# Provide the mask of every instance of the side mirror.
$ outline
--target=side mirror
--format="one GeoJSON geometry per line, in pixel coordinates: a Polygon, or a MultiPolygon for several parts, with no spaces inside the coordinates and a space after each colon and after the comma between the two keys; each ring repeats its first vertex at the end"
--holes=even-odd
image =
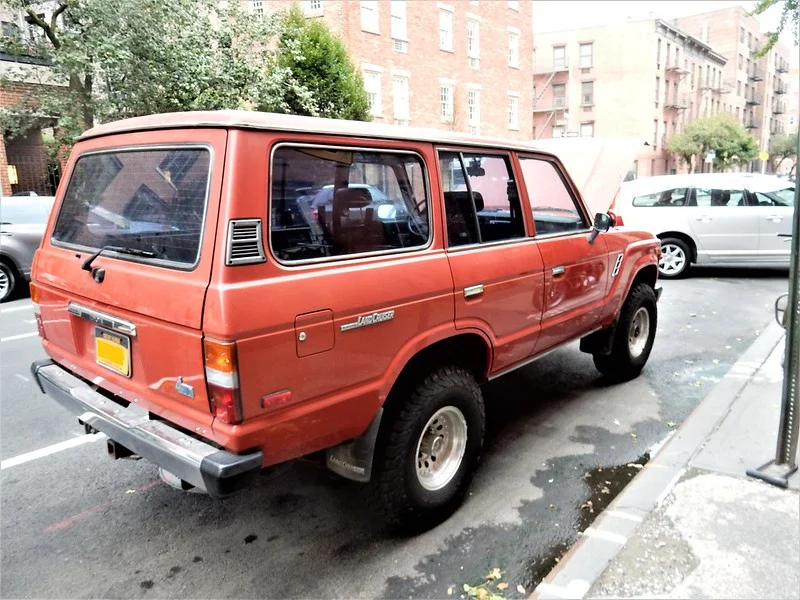
{"type": "Polygon", "coordinates": [[[593,228],[588,240],[591,245],[601,232],[607,232],[614,224],[614,220],[608,213],[596,213],[593,228]]]}
{"type": "Polygon", "coordinates": [[[788,314],[787,310],[788,306],[788,294],[783,294],[777,298],[775,305],[775,316],[777,321],[782,327],[786,328],[788,324],[788,314]]]}

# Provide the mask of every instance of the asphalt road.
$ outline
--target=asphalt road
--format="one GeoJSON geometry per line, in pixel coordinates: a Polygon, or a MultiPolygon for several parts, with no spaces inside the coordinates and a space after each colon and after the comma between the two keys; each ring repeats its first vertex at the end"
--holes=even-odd
{"type": "Polygon", "coordinates": [[[108,461],[102,439],[64,448],[43,456],[26,454],[64,442],[86,439],[72,416],[39,392],[30,378],[29,364],[42,356],[29,299],[22,299],[0,306],[0,535],[0,597],[126,597],[437,598],[460,595],[464,583],[478,584],[491,568],[502,568],[507,597],[520,597],[519,584],[528,594],[582,529],[636,470],[624,467],[670,435],[772,318],[773,300],[787,289],[786,271],[698,270],[691,279],[664,282],[656,347],[641,378],[620,386],[604,387],[589,357],[572,345],[484,387],[488,422],[484,458],[467,502],[448,522],[415,538],[388,537],[366,508],[361,488],[312,464],[297,462],[259,481],[258,487],[223,501],[175,490],[160,482],[155,466],[143,461],[108,461]]]}

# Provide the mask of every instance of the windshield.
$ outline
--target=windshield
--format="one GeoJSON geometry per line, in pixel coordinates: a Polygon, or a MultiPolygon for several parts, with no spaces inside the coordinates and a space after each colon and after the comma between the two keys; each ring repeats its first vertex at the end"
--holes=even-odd
{"type": "Polygon", "coordinates": [[[74,247],[97,249],[107,246],[118,246],[153,253],[152,261],[183,267],[194,265],[198,258],[206,205],[211,153],[206,148],[142,149],[84,155],[78,159],[58,215],[52,238],[54,243],[74,247]]]}

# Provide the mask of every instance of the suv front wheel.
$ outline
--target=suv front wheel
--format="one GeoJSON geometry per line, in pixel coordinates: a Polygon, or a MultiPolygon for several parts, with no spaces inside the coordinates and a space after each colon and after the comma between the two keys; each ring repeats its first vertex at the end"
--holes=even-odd
{"type": "Polygon", "coordinates": [[[481,392],[473,376],[463,368],[448,366],[433,371],[419,383],[387,427],[377,452],[372,485],[373,497],[391,527],[417,531],[424,530],[445,520],[461,503],[479,462],[484,433],[485,412],[481,392]]]}
{"type": "Polygon", "coordinates": [[[654,289],[646,283],[639,283],[632,288],[621,310],[614,337],[610,354],[593,354],[595,367],[610,381],[619,382],[631,380],[639,375],[649,357],[653,346],[657,325],[657,299],[654,289]]]}

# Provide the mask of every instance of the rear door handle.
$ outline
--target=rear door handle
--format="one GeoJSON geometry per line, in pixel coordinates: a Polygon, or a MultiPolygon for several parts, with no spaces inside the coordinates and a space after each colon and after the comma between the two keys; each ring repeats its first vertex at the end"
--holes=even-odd
{"type": "Polygon", "coordinates": [[[552,274],[555,278],[556,277],[563,275],[565,272],[565,267],[563,266],[557,266],[552,269],[552,274]]]}
{"type": "Polygon", "coordinates": [[[710,216],[699,216],[701,217],[697,217],[696,220],[702,222],[707,223],[713,220],[712,219],[710,216]]]}
{"type": "Polygon", "coordinates": [[[783,220],[783,216],[779,215],[769,215],[764,218],[773,222],[780,222],[783,220]]]}
{"type": "Polygon", "coordinates": [[[463,291],[464,297],[467,298],[479,296],[484,293],[484,284],[478,284],[471,286],[465,287],[463,291]]]}

